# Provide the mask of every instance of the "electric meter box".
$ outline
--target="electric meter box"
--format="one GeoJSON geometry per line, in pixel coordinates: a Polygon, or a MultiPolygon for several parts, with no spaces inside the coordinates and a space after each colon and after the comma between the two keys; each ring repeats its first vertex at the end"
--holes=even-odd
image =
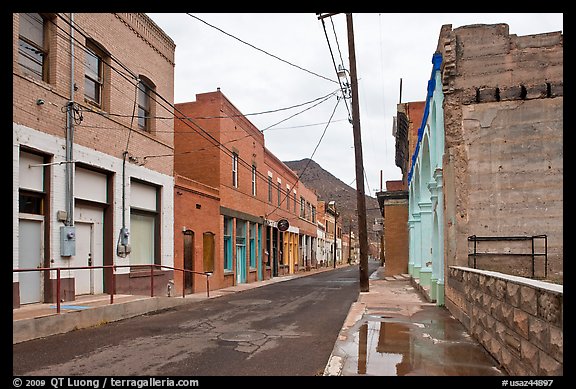
{"type": "Polygon", "coordinates": [[[76,230],[74,226],[61,226],[60,229],[60,246],[61,256],[66,257],[75,256],[76,230]]]}

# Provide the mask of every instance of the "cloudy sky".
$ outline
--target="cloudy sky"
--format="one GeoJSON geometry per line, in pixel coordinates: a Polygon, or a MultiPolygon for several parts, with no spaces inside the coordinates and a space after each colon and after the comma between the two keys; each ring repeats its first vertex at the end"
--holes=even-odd
{"type": "MultiPolygon", "coordinates": [[[[315,13],[212,13],[208,14],[162,13],[148,13],[151,17],[176,43],[175,103],[196,101],[196,94],[220,90],[257,128],[264,132],[266,147],[283,161],[311,158],[335,176],[356,189],[352,124],[348,122],[351,101],[339,98],[337,77],[334,64],[350,69],[346,17],[343,13],[319,21],[315,13]]],[[[400,79],[402,79],[402,102],[425,100],[427,83],[432,69],[431,58],[436,48],[441,25],[451,24],[453,28],[473,24],[507,23],[511,34],[524,35],[563,31],[563,13],[496,13],[490,14],[464,13],[420,14],[360,13],[353,15],[354,37],[358,77],[361,132],[365,178],[365,193],[373,195],[380,189],[380,170],[384,181],[401,179],[401,170],[394,164],[395,141],[392,135],[392,124],[400,94],[400,79]]]]}

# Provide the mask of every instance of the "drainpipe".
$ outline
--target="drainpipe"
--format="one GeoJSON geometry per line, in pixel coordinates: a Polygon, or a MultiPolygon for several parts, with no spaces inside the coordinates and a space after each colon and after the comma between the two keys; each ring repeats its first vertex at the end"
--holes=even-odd
{"type": "Polygon", "coordinates": [[[74,135],[73,116],[74,94],[74,14],[70,12],[70,59],[71,63],[70,84],[70,99],[67,105],[66,130],[66,157],[65,184],[66,188],[65,192],[66,202],[66,210],[67,214],[66,223],[67,226],[74,226],[74,201],[73,162],[73,141],[74,135]]]}

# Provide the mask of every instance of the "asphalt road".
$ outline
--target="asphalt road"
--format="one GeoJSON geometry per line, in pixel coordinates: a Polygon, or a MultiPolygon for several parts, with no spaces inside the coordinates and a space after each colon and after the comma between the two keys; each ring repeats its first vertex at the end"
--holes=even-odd
{"type": "MultiPolygon", "coordinates": [[[[92,328],[30,341],[13,345],[13,375],[86,376],[280,376],[313,376],[322,374],[350,306],[357,299],[359,291],[359,266],[351,266],[260,287],[209,300],[183,305],[178,307],[92,328]]],[[[378,262],[369,261],[369,275],[378,267],[378,262]]]]}

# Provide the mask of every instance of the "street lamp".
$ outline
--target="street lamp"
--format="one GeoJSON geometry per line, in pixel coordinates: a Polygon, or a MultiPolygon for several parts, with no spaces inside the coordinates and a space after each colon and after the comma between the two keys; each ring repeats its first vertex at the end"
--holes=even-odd
{"type": "MultiPolygon", "coordinates": [[[[340,64],[338,67],[337,75],[339,79],[339,81],[343,95],[343,97],[347,99],[351,99],[352,97],[351,85],[348,81],[349,71],[340,64]]],[[[351,119],[349,119],[350,123],[352,123],[351,119]]]]}

